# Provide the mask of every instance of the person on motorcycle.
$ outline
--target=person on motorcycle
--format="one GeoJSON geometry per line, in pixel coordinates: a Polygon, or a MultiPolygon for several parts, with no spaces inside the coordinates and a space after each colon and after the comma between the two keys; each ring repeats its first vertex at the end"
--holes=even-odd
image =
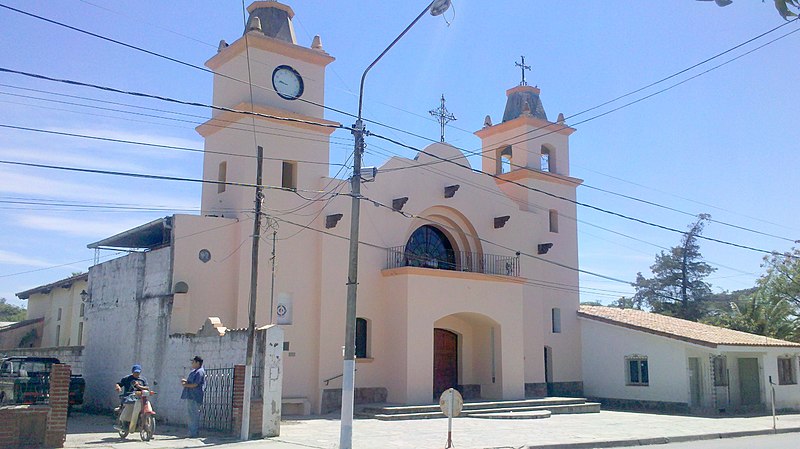
{"type": "Polygon", "coordinates": [[[135,394],[136,391],[145,390],[149,389],[146,378],[141,376],[142,368],[140,364],[134,364],[131,369],[131,374],[122,378],[115,386],[116,391],[120,393],[121,403],[119,408],[120,414],[120,422],[115,425],[116,430],[121,430],[119,427],[121,422],[130,422],[133,415],[138,414],[141,407],[140,401],[137,401],[135,394]]]}

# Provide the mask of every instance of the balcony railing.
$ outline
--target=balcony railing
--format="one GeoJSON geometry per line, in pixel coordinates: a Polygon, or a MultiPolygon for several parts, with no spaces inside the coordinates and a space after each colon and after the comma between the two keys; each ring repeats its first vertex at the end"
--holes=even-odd
{"type": "Polygon", "coordinates": [[[520,260],[518,256],[505,256],[470,252],[450,251],[443,257],[436,257],[422,256],[406,251],[405,246],[388,248],[387,255],[387,269],[409,266],[436,269],[508,276],[520,276],[520,260]]]}

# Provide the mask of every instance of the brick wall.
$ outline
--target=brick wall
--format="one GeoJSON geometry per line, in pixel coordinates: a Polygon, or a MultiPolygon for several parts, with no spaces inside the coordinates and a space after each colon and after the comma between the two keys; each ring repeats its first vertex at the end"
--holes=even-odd
{"type": "MultiPolygon", "coordinates": [[[[241,430],[245,380],[245,365],[234,365],[233,395],[233,426],[232,433],[236,435],[240,434],[241,430]]],[[[263,400],[251,400],[250,409],[250,424],[249,429],[251,438],[257,438],[261,436],[263,409],[263,400]]]]}
{"type": "Polygon", "coordinates": [[[71,371],[69,365],[56,364],[52,366],[50,378],[50,392],[48,405],[20,405],[0,407],[0,448],[52,447],[57,448],[63,447],[66,435],[69,381],[71,371]]]}

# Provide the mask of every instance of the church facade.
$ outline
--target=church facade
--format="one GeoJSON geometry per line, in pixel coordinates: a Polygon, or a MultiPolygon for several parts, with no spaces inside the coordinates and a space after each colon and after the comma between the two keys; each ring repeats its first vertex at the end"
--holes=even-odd
{"type": "MultiPolygon", "coordinates": [[[[471,164],[460,150],[446,143],[431,144],[413,159],[393,157],[377,168],[377,176],[362,183],[356,343],[356,400],[410,404],[432,403],[445,388],[458,387],[466,398],[517,399],[536,396],[582,394],[581,337],[577,312],[579,307],[576,214],[574,196],[580,181],[569,174],[569,136],[574,131],[560,120],[549,122],[536,87],[521,84],[508,90],[503,120],[494,125],[489,117],[476,134],[482,141],[481,173],[467,169],[471,164]]],[[[257,325],[276,323],[284,329],[283,397],[307,399],[318,413],[334,410],[340,398],[351,202],[347,180],[330,176],[330,137],[340,124],[324,119],[325,69],[333,60],[316,37],[309,48],[296,43],[290,7],[272,0],[250,4],[251,19],[244,35],[230,44],[223,43],[206,65],[214,71],[212,118],[196,129],[205,139],[203,179],[217,182],[203,184],[201,215],[174,215],[92,244],[93,248],[167,248],[159,269],[169,270],[168,335],[195,333],[209,317],[217,317],[224,327],[238,330],[248,325],[257,147],[263,147],[264,222],[258,256],[257,325]]],[[[101,293],[90,272],[90,293],[95,297],[101,293]]]]}

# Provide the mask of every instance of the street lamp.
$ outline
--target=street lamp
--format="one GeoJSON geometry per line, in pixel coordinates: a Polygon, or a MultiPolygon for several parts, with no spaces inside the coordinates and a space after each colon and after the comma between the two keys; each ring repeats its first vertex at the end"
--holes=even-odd
{"type": "Polygon", "coordinates": [[[362,110],[365,78],[367,74],[386,53],[427,13],[437,16],[445,12],[450,6],[451,0],[433,0],[367,68],[363,73],[361,78],[358,105],[358,115],[352,131],[354,136],[353,173],[351,180],[351,196],[352,196],[348,278],[347,283],[346,328],[343,372],[340,443],[339,449],[352,449],[352,429],[354,396],[355,358],[355,342],[358,254],[360,202],[361,162],[364,145],[365,126],[362,120],[362,110]]]}

